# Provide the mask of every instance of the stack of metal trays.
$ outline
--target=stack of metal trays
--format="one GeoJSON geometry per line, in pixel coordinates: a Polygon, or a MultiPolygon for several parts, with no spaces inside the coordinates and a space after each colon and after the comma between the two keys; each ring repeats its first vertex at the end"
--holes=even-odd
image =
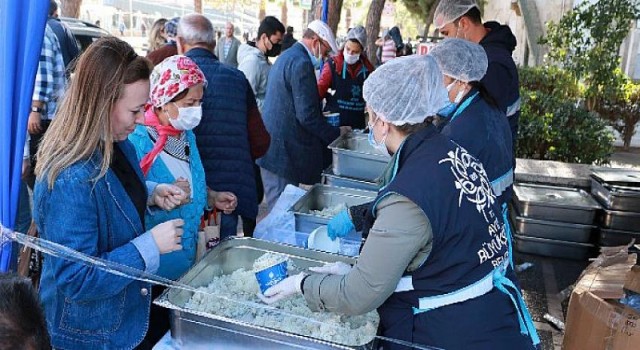
{"type": "Polygon", "coordinates": [[[601,207],[588,193],[579,189],[529,184],[515,184],[514,189],[514,204],[515,210],[512,211],[512,219],[515,229],[515,245],[517,250],[526,253],[562,258],[567,258],[580,260],[590,258],[594,253],[594,246],[591,242],[592,234],[595,229],[594,220],[596,213],[601,207]]]}
{"type": "Polygon", "coordinates": [[[313,213],[313,211],[319,211],[335,207],[343,204],[350,206],[364,204],[372,201],[378,196],[376,192],[360,190],[351,188],[335,187],[320,184],[316,184],[289,209],[294,212],[296,231],[301,232],[309,233],[320,226],[327,225],[332,216],[321,216],[313,213]]]}
{"type": "Polygon", "coordinates": [[[324,184],[334,187],[341,187],[358,189],[370,191],[378,191],[378,185],[375,181],[371,181],[358,179],[335,175],[331,166],[323,172],[324,184]]]}
{"type": "Polygon", "coordinates": [[[375,183],[382,174],[389,161],[389,156],[384,154],[370,145],[367,139],[367,135],[359,133],[350,133],[340,137],[334,141],[328,146],[332,151],[332,169],[334,175],[354,179],[362,180],[375,183]]]}
{"type": "Polygon", "coordinates": [[[592,193],[605,208],[600,220],[600,245],[607,246],[628,244],[633,239],[639,240],[640,234],[640,171],[632,169],[601,168],[592,171],[592,193]]]}
{"type": "MultiPolygon", "coordinates": [[[[188,309],[186,305],[194,293],[190,291],[169,287],[154,303],[170,310],[171,318],[171,336],[181,349],[259,349],[263,350],[316,349],[370,350],[375,348],[375,334],[371,334],[371,342],[354,347],[303,336],[271,328],[257,326],[239,319],[188,309]]],[[[277,253],[287,255],[299,269],[305,269],[311,266],[319,266],[327,262],[340,261],[351,265],[356,262],[352,258],[249,238],[229,238],[219,244],[178,281],[193,288],[206,287],[217,276],[231,273],[241,268],[251,270],[254,260],[266,253],[277,253]]]]}

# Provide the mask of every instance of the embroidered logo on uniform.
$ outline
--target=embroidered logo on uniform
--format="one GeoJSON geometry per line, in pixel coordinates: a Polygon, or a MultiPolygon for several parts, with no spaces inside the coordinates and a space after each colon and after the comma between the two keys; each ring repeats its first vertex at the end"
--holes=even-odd
{"type": "Polygon", "coordinates": [[[351,91],[352,96],[357,97],[363,96],[362,95],[362,89],[361,87],[357,85],[353,85],[351,91]]]}
{"type": "Polygon", "coordinates": [[[458,204],[460,208],[463,198],[476,205],[477,210],[482,213],[487,223],[493,222],[494,214],[491,208],[496,199],[485,171],[481,163],[472,156],[463,148],[458,146],[455,150],[447,152],[448,157],[439,161],[439,164],[450,163],[450,169],[455,178],[454,184],[460,192],[458,204]]]}

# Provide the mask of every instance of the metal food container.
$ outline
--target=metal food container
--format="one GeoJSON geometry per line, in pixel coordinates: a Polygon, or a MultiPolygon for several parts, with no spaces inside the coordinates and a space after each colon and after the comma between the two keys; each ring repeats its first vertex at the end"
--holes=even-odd
{"type": "Polygon", "coordinates": [[[332,170],[335,175],[375,182],[381,176],[389,161],[390,157],[371,146],[368,142],[366,134],[350,133],[340,137],[334,141],[328,146],[332,151],[332,170]]]}
{"type": "Polygon", "coordinates": [[[589,225],[593,223],[596,212],[601,207],[597,201],[592,198],[590,194],[580,189],[529,184],[516,184],[513,186],[514,194],[514,203],[522,217],[551,221],[589,225]]]}
{"type": "Polygon", "coordinates": [[[636,188],[627,186],[611,185],[606,183],[602,183],[593,177],[592,182],[591,192],[605,208],[613,210],[640,212],[640,187],[636,188]]]}
{"type": "MultiPolygon", "coordinates": [[[[373,349],[375,345],[375,333],[370,342],[356,347],[352,347],[264,327],[261,327],[226,317],[188,309],[185,307],[194,292],[169,287],[154,303],[170,310],[171,316],[171,336],[180,347],[186,349],[258,349],[262,350],[297,349],[351,349],[366,350],[373,349]]],[[[213,277],[231,273],[240,268],[251,269],[255,260],[265,253],[273,252],[288,255],[295,265],[301,269],[321,265],[327,262],[340,261],[351,264],[355,262],[353,258],[315,251],[306,250],[296,247],[249,238],[229,238],[219,244],[178,281],[195,288],[205,287],[212,281],[213,277]]]]}
{"type": "Polygon", "coordinates": [[[602,217],[601,227],[609,229],[629,231],[640,231],[640,213],[628,212],[620,211],[604,210],[604,214],[602,217]]]}
{"type": "Polygon", "coordinates": [[[640,232],[627,231],[607,229],[601,228],[599,236],[599,244],[602,246],[617,246],[626,245],[630,243],[632,239],[636,239],[636,243],[640,243],[640,232]]]}
{"type": "Polygon", "coordinates": [[[349,206],[358,205],[371,202],[376,198],[377,194],[376,192],[360,190],[351,188],[335,187],[320,184],[316,184],[289,209],[293,211],[295,219],[295,231],[309,233],[318,227],[328,224],[330,218],[311,214],[311,210],[321,210],[335,206],[343,203],[349,206]]]}
{"type": "Polygon", "coordinates": [[[640,171],[632,169],[612,168],[598,168],[593,170],[592,171],[592,178],[593,178],[604,184],[629,187],[634,187],[640,190],[640,171]]]}
{"type": "Polygon", "coordinates": [[[530,237],[515,235],[515,244],[516,248],[519,252],[552,257],[579,260],[586,260],[591,257],[595,256],[596,253],[594,244],[577,243],[573,242],[567,242],[556,240],[542,238],[530,237]]]}
{"type": "Polygon", "coordinates": [[[541,220],[534,219],[518,216],[514,209],[511,212],[511,218],[516,230],[516,234],[528,237],[542,238],[579,243],[590,243],[593,231],[597,226],[591,225],[575,224],[541,220]]]}
{"type": "Polygon", "coordinates": [[[334,187],[341,187],[359,189],[370,191],[378,191],[379,187],[375,181],[370,181],[351,178],[335,175],[333,172],[332,167],[330,167],[323,172],[324,182],[327,185],[334,187]]]}

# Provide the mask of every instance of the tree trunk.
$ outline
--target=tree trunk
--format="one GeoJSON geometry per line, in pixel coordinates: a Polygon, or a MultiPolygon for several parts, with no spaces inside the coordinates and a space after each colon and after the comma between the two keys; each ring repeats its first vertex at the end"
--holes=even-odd
{"type": "Polygon", "coordinates": [[[427,17],[425,21],[425,40],[428,35],[429,37],[429,29],[432,24],[434,19],[435,11],[440,1],[438,0],[434,0],[436,1],[433,1],[429,10],[427,17]]]}
{"type": "Polygon", "coordinates": [[[327,21],[329,26],[332,30],[335,36],[337,32],[338,25],[340,21],[343,2],[343,0],[328,0],[328,16],[327,21]]]}
{"type": "Polygon", "coordinates": [[[266,0],[260,0],[259,9],[259,16],[258,14],[259,21],[261,21],[265,18],[266,14],[266,0]]]}
{"type": "Polygon", "coordinates": [[[286,26],[287,25],[288,17],[288,9],[287,4],[288,0],[282,0],[281,13],[281,17],[280,19],[282,23],[286,26]]]}
{"type": "Polygon", "coordinates": [[[352,18],[351,7],[349,7],[346,9],[345,18],[346,29],[349,30],[351,27],[351,22],[352,18]]]}
{"type": "Polygon", "coordinates": [[[203,12],[203,4],[202,0],[194,0],[194,12],[202,14],[203,12]]]}
{"type": "Polygon", "coordinates": [[[59,12],[61,17],[66,17],[79,18],[82,0],[61,0],[61,8],[59,12]]]}
{"type": "Polygon", "coordinates": [[[368,57],[370,61],[374,63],[377,62],[376,55],[376,48],[375,42],[378,36],[380,29],[380,22],[385,3],[386,0],[372,0],[367,16],[366,24],[366,28],[368,47],[368,57]]]}
{"type": "Polygon", "coordinates": [[[312,0],[311,8],[307,13],[307,25],[313,21],[317,19],[319,19],[318,14],[318,10],[321,10],[322,0],[312,0]]]}

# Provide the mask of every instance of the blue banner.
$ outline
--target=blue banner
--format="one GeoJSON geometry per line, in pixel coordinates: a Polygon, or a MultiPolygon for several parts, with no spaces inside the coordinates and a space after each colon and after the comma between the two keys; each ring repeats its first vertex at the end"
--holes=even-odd
{"type": "MultiPolygon", "coordinates": [[[[0,5],[0,23],[3,23],[0,39],[4,47],[0,55],[0,109],[0,224],[12,230],[16,219],[23,156],[23,149],[26,137],[27,122],[30,109],[35,77],[41,50],[50,0],[1,0],[0,5]]],[[[11,255],[11,242],[3,242],[0,248],[0,272],[8,272],[11,255]]]]}

